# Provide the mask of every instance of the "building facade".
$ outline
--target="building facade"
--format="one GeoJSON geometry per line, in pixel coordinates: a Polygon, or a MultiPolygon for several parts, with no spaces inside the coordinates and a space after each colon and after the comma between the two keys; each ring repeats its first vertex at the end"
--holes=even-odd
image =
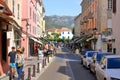
{"type": "Polygon", "coordinates": [[[87,39],[88,38],[87,43],[89,43],[89,47],[91,44],[91,48],[95,49],[95,51],[97,46],[96,44],[98,40],[97,40],[99,35],[100,35],[103,37],[100,39],[102,43],[99,43],[103,45],[102,46],[100,50],[106,52],[112,52],[112,44],[107,43],[109,42],[109,39],[111,39],[112,24],[111,9],[111,0],[83,0],[81,4],[82,8],[81,18],[82,18],[80,22],[82,24],[81,27],[81,33],[84,33],[84,37],[85,35],[87,39]],[[88,39],[90,38],[89,37],[94,37],[92,38],[88,39]],[[106,39],[106,41],[103,40],[106,39]]]}
{"type": "Polygon", "coordinates": [[[73,37],[72,30],[68,28],[64,27],[62,27],[61,30],[61,34],[60,38],[63,39],[72,39],[73,37]]]}
{"type": "Polygon", "coordinates": [[[17,48],[16,49],[20,47],[21,47],[21,43],[22,37],[21,38],[22,31],[21,22],[22,18],[21,20],[22,16],[22,1],[20,0],[10,0],[8,3],[8,0],[5,1],[7,1],[7,5],[8,5],[13,14],[12,19],[13,17],[14,22],[12,24],[12,31],[9,31],[7,34],[8,37],[7,37],[9,41],[8,51],[11,51],[11,47],[13,46],[17,48]]]}
{"type": "Polygon", "coordinates": [[[25,58],[27,58],[33,54],[34,54],[34,37],[36,36],[37,22],[36,18],[37,14],[37,5],[35,4],[37,4],[36,0],[22,0],[22,29],[23,31],[22,36],[24,40],[21,42],[22,46],[22,48],[23,46],[25,50],[24,53],[25,58]]]}
{"type": "Polygon", "coordinates": [[[74,25],[75,23],[74,29],[75,27],[74,31],[75,29],[75,35],[73,36],[80,37],[80,34],[81,30],[80,32],[81,28],[80,20],[81,18],[81,14],[79,14],[74,20],[74,25]]]}
{"type": "Polygon", "coordinates": [[[45,32],[45,24],[44,15],[45,11],[44,6],[42,0],[37,0],[37,27],[36,32],[37,32],[36,36],[39,37],[43,37],[43,32],[45,32]]]}
{"type": "Polygon", "coordinates": [[[120,13],[120,4],[119,6],[120,0],[113,0],[114,2],[113,3],[112,16],[113,30],[113,36],[114,42],[113,43],[113,47],[116,51],[115,50],[115,54],[119,54],[120,55],[119,51],[120,53],[120,48],[119,43],[120,45],[120,38],[119,40],[120,36],[119,32],[120,26],[119,28],[120,24],[120,21],[119,23],[120,17],[119,19],[120,13]]]}
{"type": "Polygon", "coordinates": [[[13,20],[10,16],[12,16],[13,15],[8,6],[7,5],[7,1],[0,0],[0,8],[1,6],[0,13],[0,76],[4,75],[4,73],[6,73],[9,69],[9,65],[8,52],[8,48],[9,44],[8,46],[9,40],[7,38],[7,32],[12,30],[12,24],[10,24],[14,21],[13,20]]]}

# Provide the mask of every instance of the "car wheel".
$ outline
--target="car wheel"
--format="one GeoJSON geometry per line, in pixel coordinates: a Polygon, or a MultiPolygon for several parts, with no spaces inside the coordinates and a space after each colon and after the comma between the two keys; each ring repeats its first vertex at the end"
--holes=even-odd
{"type": "Polygon", "coordinates": [[[104,80],[107,80],[105,77],[104,80]]]}
{"type": "Polygon", "coordinates": [[[91,66],[89,64],[89,69],[92,74],[91,66]]]}

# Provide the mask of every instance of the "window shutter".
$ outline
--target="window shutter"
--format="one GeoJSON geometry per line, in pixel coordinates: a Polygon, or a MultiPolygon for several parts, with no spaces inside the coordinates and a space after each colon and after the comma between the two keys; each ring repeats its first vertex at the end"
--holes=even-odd
{"type": "Polygon", "coordinates": [[[113,13],[116,13],[116,0],[113,0],[113,13]]]}

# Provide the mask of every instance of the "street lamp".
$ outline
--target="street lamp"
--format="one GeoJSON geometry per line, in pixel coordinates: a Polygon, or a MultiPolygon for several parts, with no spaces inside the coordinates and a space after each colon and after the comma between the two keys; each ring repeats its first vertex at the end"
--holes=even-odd
{"type": "Polygon", "coordinates": [[[26,19],[22,19],[22,21],[26,21],[26,26],[25,24],[26,28],[26,53],[28,50],[28,30],[30,27],[31,26],[28,22],[29,19],[27,17],[26,19]]]}
{"type": "Polygon", "coordinates": [[[96,38],[97,28],[93,28],[93,39],[94,47],[94,51],[96,49],[96,45],[97,39],[96,38]]]}

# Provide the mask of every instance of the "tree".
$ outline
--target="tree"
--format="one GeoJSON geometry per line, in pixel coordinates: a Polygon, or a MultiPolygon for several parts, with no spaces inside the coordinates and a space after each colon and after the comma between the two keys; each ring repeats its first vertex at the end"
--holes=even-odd
{"type": "Polygon", "coordinates": [[[75,32],[75,28],[73,26],[72,33],[73,35],[75,32]]]}

